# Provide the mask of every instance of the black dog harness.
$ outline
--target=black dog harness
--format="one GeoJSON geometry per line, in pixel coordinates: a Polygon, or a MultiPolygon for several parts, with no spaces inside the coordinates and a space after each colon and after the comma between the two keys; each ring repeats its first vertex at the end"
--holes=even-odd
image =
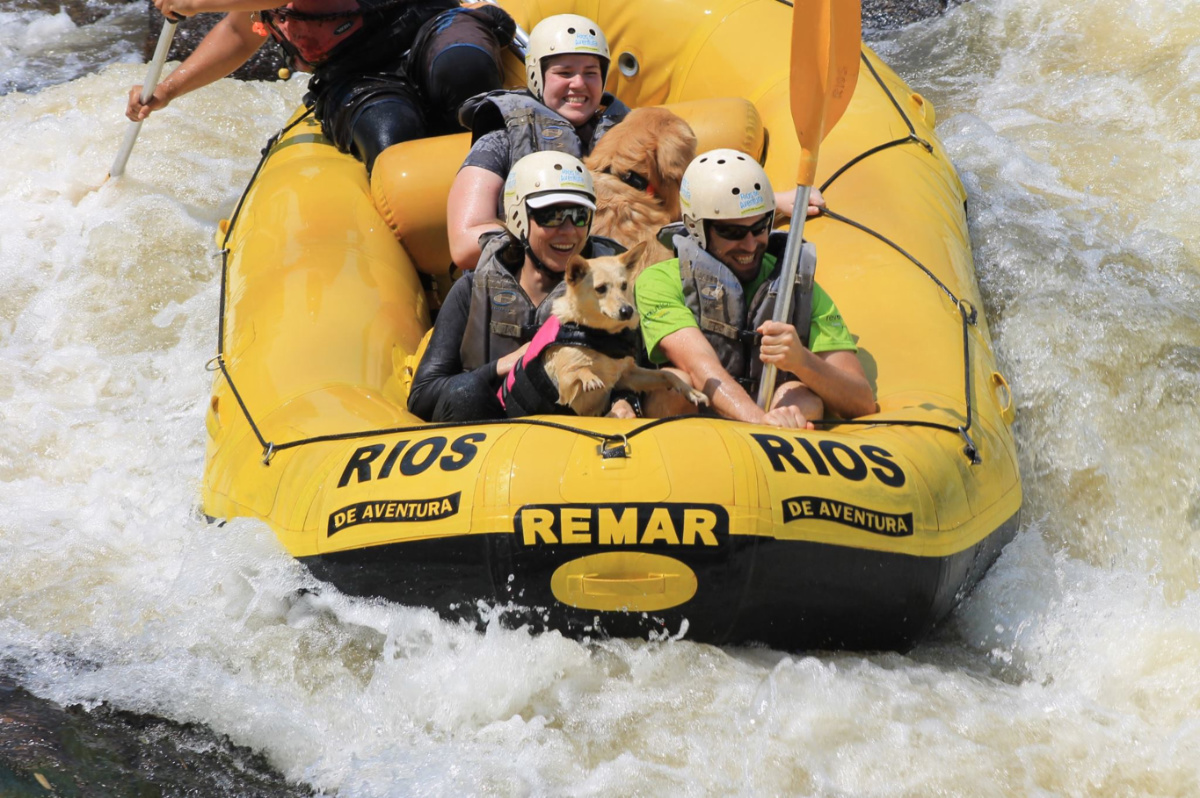
{"type": "Polygon", "coordinates": [[[633,328],[616,334],[573,323],[561,323],[556,316],[551,316],[535,335],[524,355],[505,379],[497,395],[509,418],[543,414],[557,414],[576,415],[570,407],[558,403],[559,390],[544,369],[544,353],[549,346],[573,346],[593,349],[608,357],[619,358],[632,356],[637,346],[637,332],[633,328]]]}

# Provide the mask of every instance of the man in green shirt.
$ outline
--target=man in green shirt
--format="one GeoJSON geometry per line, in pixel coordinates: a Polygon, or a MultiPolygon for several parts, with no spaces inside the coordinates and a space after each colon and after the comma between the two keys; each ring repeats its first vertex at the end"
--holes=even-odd
{"type": "MultiPolygon", "coordinates": [[[[876,412],[875,398],[856,354],[857,348],[834,303],[820,287],[814,285],[810,303],[793,301],[792,323],[772,322],[781,236],[769,237],[776,201],[765,172],[752,158],[736,150],[716,150],[697,156],[686,170],[681,187],[681,205],[687,234],[673,238],[677,257],[651,266],[639,276],[635,289],[645,347],[653,363],[668,364],[709,396],[711,405],[722,417],[782,427],[813,428],[812,421],[831,413],[847,419],[876,412]],[[760,409],[750,394],[756,394],[763,363],[775,364],[781,378],[767,411],[760,409]],[[797,324],[805,327],[803,338],[797,333],[797,324]]],[[[667,415],[696,410],[659,391],[651,397],[650,415],[667,415]]],[[[807,243],[802,257],[815,258],[813,247],[807,243]]]]}

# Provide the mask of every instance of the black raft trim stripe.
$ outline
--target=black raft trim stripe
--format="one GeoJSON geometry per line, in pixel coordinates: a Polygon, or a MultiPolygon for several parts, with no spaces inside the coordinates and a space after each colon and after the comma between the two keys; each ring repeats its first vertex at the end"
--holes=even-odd
{"type": "Polygon", "coordinates": [[[904,537],[913,535],[913,513],[889,513],[873,510],[836,500],[813,496],[796,496],[783,501],[783,519],[785,523],[809,519],[827,521],[848,526],[872,533],[893,537],[904,537]]]}
{"type": "Polygon", "coordinates": [[[328,537],[349,527],[367,523],[402,523],[438,520],[456,515],[459,511],[461,491],[442,497],[423,499],[398,499],[366,501],[348,505],[330,514],[328,521],[328,537]]]}

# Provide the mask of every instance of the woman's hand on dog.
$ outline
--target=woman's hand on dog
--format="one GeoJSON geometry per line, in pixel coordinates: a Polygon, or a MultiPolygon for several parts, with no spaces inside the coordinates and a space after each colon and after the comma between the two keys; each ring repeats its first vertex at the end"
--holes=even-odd
{"type": "Polygon", "coordinates": [[[507,377],[508,375],[524,355],[530,344],[526,343],[512,353],[499,358],[496,363],[497,377],[507,377]]]}

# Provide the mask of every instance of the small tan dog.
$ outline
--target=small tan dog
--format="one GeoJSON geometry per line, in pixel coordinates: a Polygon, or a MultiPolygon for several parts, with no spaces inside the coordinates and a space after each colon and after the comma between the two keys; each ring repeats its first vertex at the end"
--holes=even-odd
{"type": "Polygon", "coordinates": [[[567,292],[552,305],[553,319],[541,328],[518,368],[512,372],[503,391],[502,400],[512,402],[510,392],[520,370],[524,370],[535,384],[540,378],[534,376],[537,362],[558,394],[557,404],[568,406],[579,416],[598,416],[608,410],[611,390],[619,388],[642,392],[664,389],[676,390],[695,404],[708,404],[707,396],[670,371],[643,368],[636,365],[633,355],[639,318],[633,303],[633,282],[645,244],[638,244],[624,254],[587,260],[577,256],[569,263],[565,277],[567,292]]]}
{"type": "Polygon", "coordinates": [[[597,196],[597,209],[591,233],[612,238],[629,247],[644,241],[648,243],[638,267],[643,267],[672,257],[672,253],[655,239],[662,226],[680,220],[679,187],[685,170],[696,154],[697,140],[690,126],[680,117],[665,108],[647,107],[635,109],[603,136],[585,162],[594,179],[597,196]]]}

